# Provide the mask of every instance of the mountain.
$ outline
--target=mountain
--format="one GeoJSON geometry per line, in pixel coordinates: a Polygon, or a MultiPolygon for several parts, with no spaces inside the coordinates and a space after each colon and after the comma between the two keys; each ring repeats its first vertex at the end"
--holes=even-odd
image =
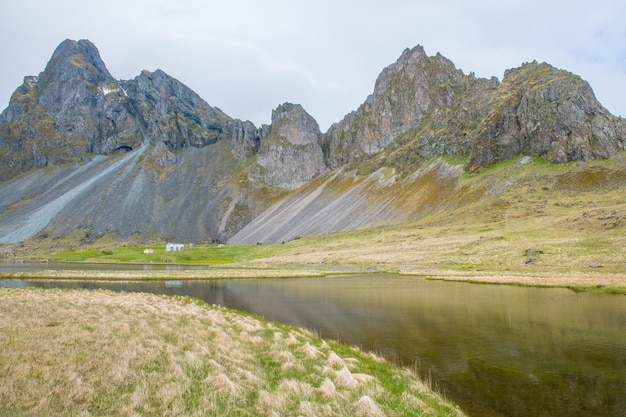
{"type": "Polygon", "coordinates": [[[322,140],[329,166],[336,169],[357,159],[360,170],[365,166],[371,170],[390,165],[401,171],[413,172],[424,161],[437,157],[468,157],[466,169],[474,171],[521,155],[542,156],[552,163],[609,158],[624,149],[626,138],[625,121],[612,115],[599,104],[589,84],[575,75],[543,63],[532,62],[507,71],[501,83],[495,78],[481,79],[456,69],[453,63],[440,55],[428,57],[421,46],[403,52],[397,62],[384,69],[377,80],[374,92],[359,108],[331,127],[322,140]],[[376,155],[375,162],[363,163],[372,155],[376,155]]]}
{"type": "Polygon", "coordinates": [[[379,153],[390,148],[408,147],[404,152],[409,152],[422,160],[440,156],[467,156],[471,151],[473,141],[468,132],[474,131],[483,116],[487,102],[500,85],[496,79],[487,80],[464,74],[449,60],[438,54],[434,57],[428,57],[420,45],[410,50],[406,49],[397,61],[383,70],[376,81],[374,91],[359,108],[331,127],[322,140],[326,152],[326,158],[330,167],[337,168],[356,159],[379,153]]]}
{"type": "Polygon", "coordinates": [[[209,104],[182,83],[160,70],[143,72],[132,80],[115,80],[108,71],[94,44],[86,40],[66,40],[58,46],[42,74],[24,77],[0,118],[0,244],[15,243],[38,235],[52,238],[80,234],[86,243],[108,235],[117,240],[168,239],[193,242],[227,241],[245,244],[282,242],[296,237],[409,222],[440,210],[459,208],[463,172],[478,172],[499,162],[522,156],[542,157],[551,164],[612,158],[625,148],[626,121],[610,114],[596,99],[590,86],[578,76],[543,63],[528,63],[506,72],[502,80],[477,78],[471,73],[466,75],[440,54],[430,58],[421,46],[405,50],[396,62],[381,71],[372,93],[360,107],[322,133],[316,121],[299,104],[283,103],[272,112],[272,125],[256,127],[253,123],[233,118],[209,104]]]}
{"type": "Polygon", "coordinates": [[[0,180],[4,180],[24,171],[67,163],[87,163],[89,154],[110,154],[120,150],[132,149],[141,145],[142,140],[131,104],[116,80],[110,74],[102,61],[96,48],[91,42],[84,40],[77,42],[67,40],[60,44],[53,54],[44,71],[37,77],[25,77],[24,82],[12,95],[9,106],[0,116],[0,180]]]}

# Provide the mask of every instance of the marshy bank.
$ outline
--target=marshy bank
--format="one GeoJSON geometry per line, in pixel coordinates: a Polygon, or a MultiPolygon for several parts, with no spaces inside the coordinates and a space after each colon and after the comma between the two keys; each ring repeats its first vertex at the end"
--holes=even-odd
{"type": "Polygon", "coordinates": [[[456,406],[435,393],[412,372],[392,366],[379,357],[345,345],[322,340],[305,330],[270,322],[220,307],[210,306],[187,297],[170,297],[138,293],[115,293],[107,291],[55,290],[0,288],[0,398],[0,414],[17,416],[80,415],[198,415],[269,416],[273,415],[338,416],[464,415],[456,406]]]}

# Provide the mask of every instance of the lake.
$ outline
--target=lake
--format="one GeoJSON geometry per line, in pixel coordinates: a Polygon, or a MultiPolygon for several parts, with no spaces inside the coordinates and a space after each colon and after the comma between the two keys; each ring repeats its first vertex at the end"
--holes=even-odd
{"type": "Polygon", "coordinates": [[[194,296],[207,302],[253,313],[277,321],[311,329],[322,337],[335,339],[377,352],[395,363],[414,368],[438,390],[457,403],[471,416],[626,416],[626,296],[577,292],[565,289],[541,288],[431,281],[422,277],[374,274],[320,278],[137,282],[2,281],[0,285],[75,288],[102,288],[118,291],[136,291],[194,296]]]}

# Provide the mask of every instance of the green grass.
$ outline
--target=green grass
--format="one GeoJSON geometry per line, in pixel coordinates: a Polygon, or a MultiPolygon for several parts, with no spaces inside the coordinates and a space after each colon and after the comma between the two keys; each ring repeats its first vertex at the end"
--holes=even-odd
{"type": "Polygon", "coordinates": [[[243,262],[256,258],[269,256],[276,251],[275,247],[263,245],[255,246],[239,246],[188,248],[182,251],[166,251],[164,246],[152,246],[118,247],[103,250],[99,249],[57,253],[48,256],[50,260],[61,262],[109,263],[156,264],[163,264],[167,263],[193,265],[212,265],[229,264],[243,262]],[[143,253],[146,248],[154,249],[154,253],[143,253]]]}

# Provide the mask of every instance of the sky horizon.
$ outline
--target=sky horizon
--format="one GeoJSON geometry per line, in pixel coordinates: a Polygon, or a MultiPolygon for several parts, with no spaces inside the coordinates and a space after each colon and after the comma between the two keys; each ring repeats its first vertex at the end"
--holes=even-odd
{"type": "Polygon", "coordinates": [[[422,45],[429,56],[441,53],[466,74],[473,72],[477,77],[502,79],[504,71],[535,60],[572,72],[589,82],[601,104],[616,116],[626,117],[626,27],[621,20],[626,14],[626,5],[617,1],[599,0],[590,5],[579,0],[550,2],[530,0],[518,4],[483,0],[468,3],[458,0],[390,0],[384,4],[370,0],[322,0],[308,4],[285,0],[216,2],[197,0],[112,0],[97,8],[87,2],[76,0],[45,1],[41,0],[10,0],[0,5],[0,34],[5,41],[3,63],[0,67],[0,110],[6,109],[12,92],[21,85],[24,76],[40,74],[58,45],[65,39],[88,39],[96,45],[105,64],[115,79],[127,80],[138,76],[142,70],[162,70],[191,88],[212,106],[218,107],[231,117],[251,121],[257,126],[270,123],[272,109],[285,102],[299,103],[317,120],[323,132],[359,106],[373,92],[375,80],[383,69],[396,61],[404,49],[422,45]]]}

